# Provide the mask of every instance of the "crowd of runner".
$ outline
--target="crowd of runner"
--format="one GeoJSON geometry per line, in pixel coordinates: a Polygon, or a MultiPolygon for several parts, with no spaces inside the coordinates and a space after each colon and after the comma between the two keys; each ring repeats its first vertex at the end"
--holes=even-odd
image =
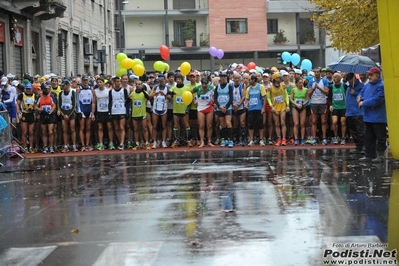
{"type": "Polygon", "coordinates": [[[315,68],[308,73],[298,69],[283,68],[279,69],[274,67],[270,69],[239,71],[233,69],[221,70],[214,73],[193,70],[186,76],[182,76],[179,69],[173,72],[152,74],[139,77],[134,75],[112,76],[86,76],[60,77],[55,75],[41,76],[25,76],[21,78],[1,73],[1,99],[8,111],[11,122],[14,128],[14,135],[26,152],[32,153],[39,152],[47,153],[77,151],[86,151],[110,149],[151,149],[184,146],[211,146],[218,145],[231,148],[235,146],[271,145],[280,146],[291,145],[342,144],[353,139],[359,152],[363,147],[362,109],[358,105],[357,96],[368,81],[367,74],[358,76],[351,73],[336,73],[330,69],[315,68]],[[186,91],[193,95],[191,103],[185,103],[186,91]]]}

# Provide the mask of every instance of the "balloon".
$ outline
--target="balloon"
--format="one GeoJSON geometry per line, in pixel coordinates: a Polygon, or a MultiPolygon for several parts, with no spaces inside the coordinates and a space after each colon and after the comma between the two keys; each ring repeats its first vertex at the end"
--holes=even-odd
{"type": "Polygon", "coordinates": [[[128,57],[125,53],[118,53],[116,57],[117,57],[117,60],[119,63],[124,59],[128,57]]]}
{"type": "Polygon", "coordinates": [[[142,76],[144,74],[145,70],[143,66],[138,64],[136,64],[133,68],[134,74],[138,76],[142,76]]]}
{"type": "Polygon", "coordinates": [[[143,66],[144,69],[144,63],[142,62],[143,61],[137,58],[136,58],[132,60],[135,62],[136,66],[137,64],[143,66]]]}
{"type": "Polygon", "coordinates": [[[119,78],[120,77],[123,75],[127,74],[127,69],[123,68],[119,68],[116,70],[116,74],[119,78]]]}
{"type": "Polygon", "coordinates": [[[260,67],[256,67],[256,72],[263,73],[264,70],[260,67]]]}
{"type": "Polygon", "coordinates": [[[165,63],[164,62],[165,69],[164,70],[165,72],[169,72],[170,68],[169,64],[165,63]]]}
{"type": "Polygon", "coordinates": [[[156,61],[153,65],[154,70],[161,72],[163,72],[165,68],[164,62],[160,61],[156,61]]]}
{"type": "Polygon", "coordinates": [[[186,91],[184,92],[183,92],[182,96],[182,100],[184,103],[184,104],[188,106],[189,105],[190,105],[193,99],[193,96],[191,92],[187,91],[186,91]]]}
{"type": "Polygon", "coordinates": [[[123,59],[120,63],[120,65],[122,68],[129,69],[134,68],[132,67],[136,64],[135,63],[131,58],[127,58],[123,59]]]}
{"type": "Polygon", "coordinates": [[[186,62],[183,62],[180,67],[181,74],[184,76],[188,75],[191,69],[191,67],[190,63],[186,62]]]}
{"type": "Polygon", "coordinates": [[[238,64],[237,63],[233,63],[232,65],[231,63],[231,70],[233,70],[237,68],[238,66],[238,64]]]}
{"type": "Polygon", "coordinates": [[[291,61],[294,66],[298,65],[300,61],[300,55],[296,53],[295,53],[291,55],[291,61]]]}
{"type": "Polygon", "coordinates": [[[217,55],[217,51],[218,51],[216,47],[210,47],[209,50],[210,55],[216,57],[217,55]]]}
{"type": "Polygon", "coordinates": [[[249,64],[248,62],[247,68],[248,70],[255,69],[256,68],[256,64],[254,62],[250,62],[249,64]]]}
{"type": "Polygon", "coordinates": [[[160,53],[163,60],[168,60],[170,55],[170,53],[169,48],[165,45],[161,45],[159,49],[160,49],[160,53]]]}
{"type": "Polygon", "coordinates": [[[276,67],[272,67],[271,70],[274,72],[278,72],[278,69],[276,67]]]}
{"type": "Polygon", "coordinates": [[[305,59],[303,60],[302,61],[300,70],[301,68],[301,70],[306,69],[307,71],[311,71],[312,67],[312,63],[309,59],[305,59]]]}
{"type": "Polygon", "coordinates": [[[284,61],[289,62],[291,62],[291,54],[288,52],[286,51],[282,53],[281,57],[284,61]]]}
{"type": "Polygon", "coordinates": [[[222,59],[224,55],[224,51],[222,49],[218,49],[217,52],[216,56],[218,59],[222,59]]]}

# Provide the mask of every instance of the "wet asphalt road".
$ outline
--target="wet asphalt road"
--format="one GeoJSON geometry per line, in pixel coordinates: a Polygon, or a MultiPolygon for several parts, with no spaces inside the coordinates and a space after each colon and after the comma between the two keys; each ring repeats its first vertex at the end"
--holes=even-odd
{"type": "Polygon", "coordinates": [[[0,265],[284,265],[322,265],[322,253],[334,243],[345,242],[387,243],[388,239],[388,215],[392,173],[398,164],[392,160],[376,165],[359,164],[356,156],[352,156],[347,149],[320,150],[239,150],[168,153],[160,152],[146,153],[16,160],[8,167],[0,168],[0,265]]]}

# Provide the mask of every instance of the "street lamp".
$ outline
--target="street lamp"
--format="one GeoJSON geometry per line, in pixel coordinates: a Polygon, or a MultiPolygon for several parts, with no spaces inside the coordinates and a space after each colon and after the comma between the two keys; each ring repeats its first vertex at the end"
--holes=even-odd
{"type": "Polygon", "coordinates": [[[122,2],[123,6],[123,27],[124,43],[124,50],[123,48],[125,55],[126,53],[126,38],[127,40],[126,35],[126,22],[125,5],[130,3],[128,2],[130,1],[126,1],[126,0],[122,2]]]}

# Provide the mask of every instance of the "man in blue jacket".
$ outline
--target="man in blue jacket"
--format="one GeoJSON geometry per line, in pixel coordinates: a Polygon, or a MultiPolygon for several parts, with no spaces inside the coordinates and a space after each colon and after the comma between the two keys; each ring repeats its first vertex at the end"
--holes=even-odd
{"type": "Polygon", "coordinates": [[[386,131],[387,121],[384,90],[384,85],[381,76],[381,70],[377,67],[373,67],[367,72],[369,81],[364,87],[357,97],[358,106],[363,109],[365,128],[365,135],[364,139],[365,147],[365,157],[358,159],[361,161],[367,161],[380,162],[384,160],[384,152],[386,149],[386,144],[387,136],[386,131]]]}
{"type": "Polygon", "coordinates": [[[346,107],[347,125],[350,133],[356,145],[356,149],[349,152],[355,154],[359,154],[362,152],[364,145],[364,132],[363,111],[358,105],[357,98],[359,94],[362,90],[364,88],[364,84],[359,81],[355,76],[354,73],[348,73],[346,76],[346,81],[348,82],[348,86],[346,92],[346,107]]]}

